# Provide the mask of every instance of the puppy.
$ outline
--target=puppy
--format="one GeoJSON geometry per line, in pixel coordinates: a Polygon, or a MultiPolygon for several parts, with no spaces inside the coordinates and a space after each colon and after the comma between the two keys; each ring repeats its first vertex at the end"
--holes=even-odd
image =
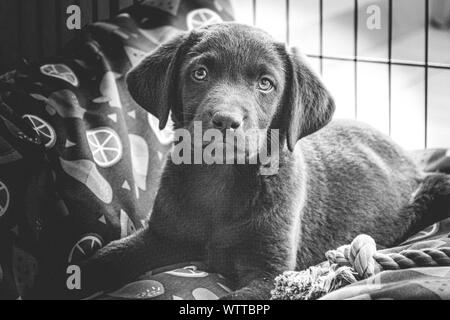
{"type": "Polygon", "coordinates": [[[236,133],[242,135],[252,129],[279,130],[279,146],[269,154],[278,153],[279,171],[270,175],[262,174],[263,163],[241,165],[211,164],[176,164],[169,158],[161,180],[160,187],[147,228],[135,235],[107,246],[82,267],[83,287],[96,290],[114,287],[155,268],[188,261],[205,261],[210,271],[222,274],[233,282],[236,291],[224,299],[269,299],[274,277],[284,271],[302,269],[322,261],[327,250],[349,243],[358,233],[370,234],[381,247],[397,244],[410,234],[449,214],[442,208],[448,204],[449,185],[445,176],[426,178],[404,152],[387,137],[366,125],[354,122],[330,122],[335,108],[332,97],[304,59],[294,51],[290,52],[264,32],[252,27],[235,24],[218,24],[180,35],[159,47],[127,76],[130,93],[139,104],[159,119],[161,128],[165,128],[170,112],[177,129],[183,128],[194,134],[193,123],[200,122],[203,128],[236,133]],[[432,215],[427,213],[430,208],[438,210],[432,215]],[[411,200],[411,195],[417,190],[416,196],[411,200]]]}

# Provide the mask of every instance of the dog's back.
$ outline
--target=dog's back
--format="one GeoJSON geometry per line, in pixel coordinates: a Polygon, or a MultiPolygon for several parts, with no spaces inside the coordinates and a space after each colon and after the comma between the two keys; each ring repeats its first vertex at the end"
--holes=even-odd
{"type": "Polygon", "coordinates": [[[412,194],[417,189],[422,174],[407,154],[388,137],[367,125],[353,121],[336,121],[311,136],[304,139],[297,145],[296,152],[301,152],[306,167],[306,201],[302,214],[302,230],[299,260],[303,266],[319,261],[308,261],[308,257],[318,257],[327,250],[330,243],[341,245],[348,244],[356,234],[369,233],[382,246],[391,245],[401,240],[410,224],[405,218],[399,216],[400,208],[406,205],[412,194]],[[306,248],[311,248],[306,250],[317,250],[317,252],[304,252],[306,248]]]}

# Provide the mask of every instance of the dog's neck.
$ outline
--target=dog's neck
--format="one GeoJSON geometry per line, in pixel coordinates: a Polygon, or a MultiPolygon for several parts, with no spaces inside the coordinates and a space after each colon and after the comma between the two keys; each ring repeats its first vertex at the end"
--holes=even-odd
{"type": "Polygon", "coordinates": [[[189,177],[189,181],[199,180],[205,183],[204,188],[209,188],[209,190],[214,190],[218,193],[230,191],[239,189],[248,190],[254,185],[258,183],[260,178],[260,165],[236,165],[238,164],[228,165],[223,165],[191,165],[185,166],[184,170],[185,174],[189,177]]]}
{"type": "Polygon", "coordinates": [[[188,197],[192,197],[191,204],[197,204],[199,208],[205,208],[207,211],[219,209],[238,212],[251,206],[254,201],[258,198],[260,191],[268,189],[262,187],[265,183],[270,183],[271,178],[277,176],[281,170],[286,170],[285,166],[289,166],[290,158],[289,152],[282,151],[279,156],[279,168],[272,174],[267,174],[266,167],[260,164],[254,165],[249,164],[243,165],[236,164],[224,165],[183,165],[175,166],[179,182],[183,184],[184,194],[188,197]]]}

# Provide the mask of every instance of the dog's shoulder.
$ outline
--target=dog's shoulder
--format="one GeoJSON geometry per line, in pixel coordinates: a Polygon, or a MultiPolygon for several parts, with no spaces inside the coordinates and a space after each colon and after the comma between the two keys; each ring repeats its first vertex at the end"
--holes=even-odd
{"type": "Polygon", "coordinates": [[[354,120],[346,119],[332,120],[328,125],[321,130],[310,136],[305,139],[305,141],[314,140],[320,140],[323,142],[332,138],[337,142],[343,142],[354,141],[358,140],[361,142],[371,143],[373,140],[380,141],[378,140],[390,139],[378,130],[366,123],[354,120]]]}
{"type": "Polygon", "coordinates": [[[416,167],[409,154],[405,151],[387,135],[367,124],[362,122],[351,120],[335,120],[321,130],[312,135],[307,137],[300,142],[298,146],[302,153],[309,155],[313,158],[316,156],[323,158],[324,157],[329,161],[348,159],[353,162],[362,161],[374,162],[381,165],[381,162],[387,162],[390,166],[411,167],[416,167]]]}
{"type": "MultiPolygon", "coordinates": [[[[422,174],[417,165],[404,150],[389,137],[368,125],[360,122],[343,120],[332,122],[325,128],[301,141],[296,152],[302,155],[307,167],[309,186],[316,188],[318,193],[330,192],[333,188],[335,193],[342,193],[340,197],[359,194],[360,198],[369,197],[375,192],[383,193],[388,188],[392,198],[407,198],[417,186],[422,174]],[[346,188],[354,189],[347,193],[346,188]]],[[[389,199],[387,192],[378,199],[389,199]]]]}

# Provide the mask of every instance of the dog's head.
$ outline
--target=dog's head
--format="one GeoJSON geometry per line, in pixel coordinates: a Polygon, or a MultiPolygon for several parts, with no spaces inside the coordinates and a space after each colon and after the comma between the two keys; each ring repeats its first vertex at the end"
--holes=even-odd
{"type": "Polygon", "coordinates": [[[130,92],[135,101],[159,119],[162,130],[166,125],[171,111],[176,128],[186,128],[191,130],[195,120],[201,122],[203,129],[231,130],[238,134],[242,134],[251,129],[279,129],[282,137],[286,138],[288,148],[292,151],[298,140],[324,127],[330,120],[334,111],[333,100],[323,84],[300,55],[295,52],[289,52],[284,45],[276,42],[266,33],[253,27],[229,23],[209,26],[189,33],[183,33],[156,49],[139,65],[129,73],[127,81],[130,92]]]}

